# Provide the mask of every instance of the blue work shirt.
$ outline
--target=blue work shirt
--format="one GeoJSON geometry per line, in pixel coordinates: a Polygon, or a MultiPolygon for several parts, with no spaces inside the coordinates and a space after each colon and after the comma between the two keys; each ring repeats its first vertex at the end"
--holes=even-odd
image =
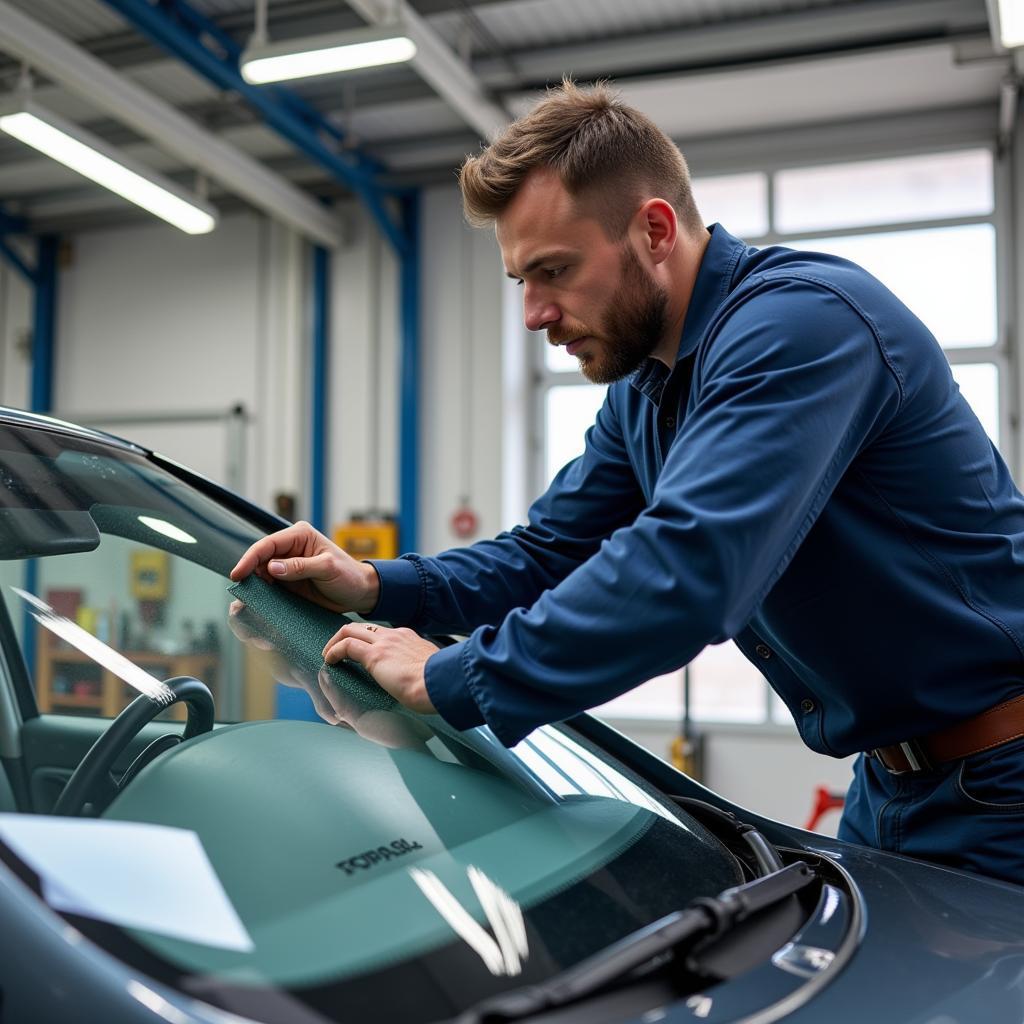
{"type": "Polygon", "coordinates": [[[441,715],[459,729],[487,723],[502,742],[512,746],[539,724],[564,719],[690,661],[706,646],[732,638],[787,704],[808,746],[838,756],[928,734],[1024,692],[1024,502],[1003,462],[953,380],[940,346],[919,319],[874,277],[848,261],[822,254],[750,246],[714,226],[686,314],[677,361],[671,371],[655,359],[610,387],[581,457],[565,466],[529,512],[528,523],[490,540],[430,557],[410,555],[376,564],[383,589],[373,616],[420,630],[472,634],[427,660],[426,689],[441,715]]]}

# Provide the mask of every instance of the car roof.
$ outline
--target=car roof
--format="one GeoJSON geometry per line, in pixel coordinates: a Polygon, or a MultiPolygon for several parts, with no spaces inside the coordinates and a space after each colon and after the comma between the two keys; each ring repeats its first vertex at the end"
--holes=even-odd
{"type": "Polygon", "coordinates": [[[0,406],[0,425],[9,425],[41,429],[53,433],[59,433],[83,439],[106,444],[126,450],[148,455],[148,450],[115,435],[70,423],[53,417],[11,407],[0,406]]]}

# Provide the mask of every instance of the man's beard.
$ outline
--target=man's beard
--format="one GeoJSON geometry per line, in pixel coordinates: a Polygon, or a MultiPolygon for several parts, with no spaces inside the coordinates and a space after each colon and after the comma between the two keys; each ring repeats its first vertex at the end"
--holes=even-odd
{"type": "MultiPolygon", "coordinates": [[[[609,384],[623,378],[639,368],[645,359],[649,358],[663,339],[667,322],[668,295],[647,273],[629,244],[624,247],[621,263],[621,283],[609,300],[596,341],[597,352],[578,355],[581,372],[595,384],[609,384]]],[[[588,329],[582,328],[568,337],[549,332],[549,338],[562,343],[591,333],[588,329]]]]}

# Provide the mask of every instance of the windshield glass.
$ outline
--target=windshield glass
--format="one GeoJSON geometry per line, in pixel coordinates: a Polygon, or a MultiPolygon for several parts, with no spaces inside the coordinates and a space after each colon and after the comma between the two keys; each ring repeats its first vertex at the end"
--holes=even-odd
{"type": "MultiPolygon", "coordinates": [[[[287,1019],[296,1002],[333,1018],[348,1019],[360,1008],[380,1018],[425,1021],[448,1017],[496,991],[549,977],[658,917],[742,880],[737,863],[701,826],[608,756],[566,728],[542,728],[510,752],[484,728],[458,734],[438,717],[407,713],[354,664],[325,668],[319,652],[345,619],[255,577],[235,586],[226,575],[244,549],[273,524],[251,520],[203,493],[192,481],[130,450],[42,429],[0,424],[0,636],[15,637],[4,652],[12,679],[22,658],[42,717],[23,729],[30,766],[31,816],[0,815],[0,856],[87,936],[151,976],[226,1009],[267,1020],[287,1019]],[[201,679],[213,691],[219,726],[156,755],[94,818],[44,818],[67,779],[38,748],[41,722],[49,748],[77,741],[83,753],[113,717],[148,687],[178,675],[201,679]]],[[[184,704],[166,709],[126,754],[126,761],[184,717],[184,704]]]]}

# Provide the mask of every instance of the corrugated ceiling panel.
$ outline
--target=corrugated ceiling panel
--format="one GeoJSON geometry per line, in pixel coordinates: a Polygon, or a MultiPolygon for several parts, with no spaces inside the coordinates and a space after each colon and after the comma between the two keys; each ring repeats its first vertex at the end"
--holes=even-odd
{"type": "MultiPolygon", "coordinates": [[[[207,15],[214,18],[246,9],[255,10],[254,0],[191,0],[192,5],[207,15]]],[[[272,9],[274,5],[272,1],[270,5],[272,9]]]]}
{"type": "MultiPolygon", "coordinates": [[[[512,49],[598,39],[631,33],[652,32],[719,23],[808,9],[856,3],[860,0],[630,0],[629,4],[618,0],[508,0],[504,2],[480,4],[474,8],[475,15],[500,46],[512,49]]],[[[454,10],[430,17],[430,23],[454,46],[466,17],[464,12],[454,10]]]]}
{"type": "Polygon", "coordinates": [[[149,91],[175,106],[183,106],[214,99],[222,94],[208,79],[193,71],[189,66],[171,59],[130,68],[122,72],[149,91]]]}
{"type": "Polygon", "coordinates": [[[369,108],[354,110],[351,119],[351,129],[358,140],[374,142],[457,132],[464,127],[464,122],[441,98],[427,97],[420,100],[409,100],[397,103],[375,105],[369,108]]]}
{"type": "MultiPolygon", "coordinates": [[[[811,8],[853,3],[859,0],[630,0],[629,4],[618,0],[500,0],[493,2],[470,4],[475,14],[499,44],[510,49],[721,22],[811,8]]],[[[100,0],[7,0],[15,6],[75,42],[86,42],[128,30],[128,25],[100,0]]],[[[195,7],[214,18],[254,10],[254,0],[191,0],[195,7]]],[[[454,46],[466,16],[456,3],[450,11],[430,17],[431,24],[454,46]]],[[[297,0],[272,0],[270,7],[271,25],[276,11],[304,6],[297,0]]],[[[341,8],[345,0],[336,0],[341,8]]]]}
{"type": "Polygon", "coordinates": [[[128,27],[122,18],[98,0],[11,0],[7,2],[43,24],[75,42],[83,42],[126,31],[128,27]]]}

